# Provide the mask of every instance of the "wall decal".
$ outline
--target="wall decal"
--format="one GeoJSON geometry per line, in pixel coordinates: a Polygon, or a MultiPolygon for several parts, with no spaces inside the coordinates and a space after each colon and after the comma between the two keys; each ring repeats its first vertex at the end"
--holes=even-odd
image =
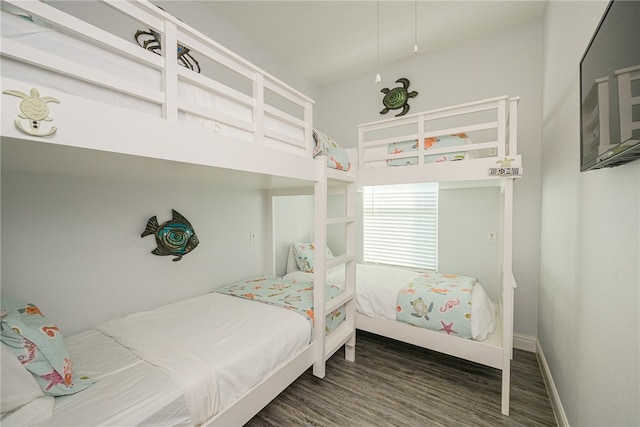
{"type": "Polygon", "coordinates": [[[53,126],[48,132],[41,132],[40,125],[42,121],[50,121],[54,120],[49,115],[49,109],[47,105],[48,102],[61,103],[58,99],[51,97],[40,97],[39,91],[35,88],[32,88],[29,95],[17,90],[6,90],[2,93],[12,95],[23,99],[22,100],[19,107],[21,112],[14,121],[17,128],[24,133],[33,136],[38,136],[40,137],[53,135],[57,131],[57,127],[53,126]],[[29,120],[29,128],[24,128],[20,119],[24,119],[29,120]]]}
{"type": "Polygon", "coordinates": [[[176,211],[172,209],[172,219],[161,224],[158,223],[156,216],[151,217],[148,221],[145,230],[141,235],[142,238],[149,235],[154,235],[156,240],[157,248],[150,253],[160,256],[176,256],[172,261],[180,261],[182,257],[195,249],[199,242],[194,230],[189,221],[176,211]]]}
{"type": "Polygon", "coordinates": [[[407,78],[399,78],[395,83],[401,83],[403,87],[397,87],[392,89],[384,88],[380,91],[385,95],[382,102],[385,108],[379,114],[386,114],[389,110],[393,110],[402,108],[401,112],[395,115],[396,117],[404,115],[409,111],[410,107],[408,103],[409,98],[414,98],[418,95],[417,91],[408,92],[410,82],[407,78]]]}

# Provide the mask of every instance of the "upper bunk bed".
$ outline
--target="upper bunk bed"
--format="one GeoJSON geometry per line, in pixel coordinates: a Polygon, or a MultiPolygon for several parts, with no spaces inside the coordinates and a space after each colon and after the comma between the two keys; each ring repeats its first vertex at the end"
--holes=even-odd
{"type": "Polygon", "coordinates": [[[503,178],[517,177],[522,174],[522,158],[517,152],[517,115],[518,97],[501,96],[363,124],[358,126],[358,183],[363,186],[371,185],[428,182],[472,182],[499,185],[503,178]]]}
{"type": "Polygon", "coordinates": [[[107,1],[91,2],[100,26],[87,22],[40,1],[10,1],[2,1],[2,81],[3,95],[2,136],[181,162],[315,181],[317,174],[313,158],[312,100],[161,9],[146,1],[127,2],[107,1]],[[28,106],[39,108],[39,112],[26,113],[28,106]],[[104,22],[115,22],[107,29],[104,22]],[[164,49],[167,45],[178,49],[164,49]]]}

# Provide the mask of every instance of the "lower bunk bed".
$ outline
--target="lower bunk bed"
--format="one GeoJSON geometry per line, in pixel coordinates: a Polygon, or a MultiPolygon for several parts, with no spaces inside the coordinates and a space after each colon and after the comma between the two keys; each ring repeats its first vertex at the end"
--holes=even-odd
{"type": "MultiPolygon", "coordinates": [[[[317,361],[316,345],[313,341],[313,283],[298,283],[266,276],[245,280],[204,295],[102,323],[94,328],[63,339],[58,328],[43,315],[36,305],[8,297],[2,297],[2,426],[40,425],[45,426],[149,425],[160,426],[211,425],[243,425],[300,375],[317,361]]],[[[345,329],[344,310],[337,309],[326,320],[328,333],[345,329]]],[[[326,291],[329,296],[338,295],[342,290],[332,287],[326,291]]]]}
{"type": "MultiPolygon", "coordinates": [[[[361,330],[397,340],[498,369],[502,371],[502,413],[508,416],[510,389],[510,363],[512,355],[513,289],[515,285],[513,278],[503,286],[503,293],[498,303],[493,302],[482,285],[476,278],[454,274],[440,274],[433,272],[419,272],[405,268],[372,264],[356,264],[356,301],[355,328],[361,330]]],[[[290,247],[285,279],[303,282],[309,280],[312,274],[299,269],[299,263],[296,263],[295,249],[299,244],[294,242],[290,247]]],[[[341,287],[345,276],[344,268],[338,267],[327,271],[327,284],[341,287]]]]}

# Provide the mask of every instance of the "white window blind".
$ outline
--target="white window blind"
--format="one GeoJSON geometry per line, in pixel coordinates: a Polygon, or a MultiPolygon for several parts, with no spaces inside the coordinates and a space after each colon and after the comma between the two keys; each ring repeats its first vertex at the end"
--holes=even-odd
{"type": "Polygon", "coordinates": [[[364,187],[363,202],[363,257],[365,262],[403,266],[428,270],[437,270],[437,227],[438,183],[421,183],[364,187]]]}

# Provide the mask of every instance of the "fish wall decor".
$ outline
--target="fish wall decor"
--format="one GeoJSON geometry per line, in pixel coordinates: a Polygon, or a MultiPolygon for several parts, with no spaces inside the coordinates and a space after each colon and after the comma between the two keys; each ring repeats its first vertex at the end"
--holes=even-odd
{"type": "Polygon", "coordinates": [[[157,246],[151,253],[160,256],[176,256],[172,261],[180,261],[182,257],[195,249],[199,243],[199,241],[192,226],[188,220],[175,210],[172,209],[172,219],[161,224],[159,224],[156,216],[152,216],[148,221],[145,230],[141,235],[142,239],[143,237],[154,234],[157,246]]]}

